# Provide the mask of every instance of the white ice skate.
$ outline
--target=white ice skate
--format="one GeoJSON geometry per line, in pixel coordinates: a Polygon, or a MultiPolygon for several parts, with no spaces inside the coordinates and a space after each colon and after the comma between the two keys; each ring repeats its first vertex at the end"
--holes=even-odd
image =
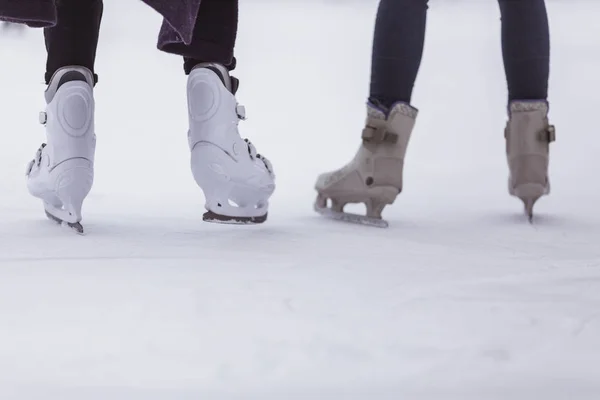
{"type": "Polygon", "coordinates": [[[82,203],[92,188],[94,173],[93,169],[96,140],[94,129],[93,75],[88,69],[81,67],[66,67],[57,71],[52,78],[45,94],[47,106],[45,112],[40,113],[40,122],[46,126],[47,144],[43,144],[38,150],[34,159],[27,166],[27,184],[29,192],[34,196],[42,200],[47,217],[56,222],[70,226],[79,233],[83,233],[83,228],[80,222],[82,218],[82,203]]]}
{"type": "Polygon", "coordinates": [[[189,122],[188,140],[191,152],[191,167],[194,178],[204,193],[206,201],[205,206],[207,210],[203,217],[204,221],[236,224],[261,223],[266,221],[268,212],[268,202],[275,189],[275,178],[271,163],[257,152],[254,146],[246,139],[241,138],[238,131],[239,119],[245,119],[245,109],[236,102],[235,93],[237,89],[237,80],[229,76],[228,70],[221,65],[205,63],[197,66],[189,75],[187,87],[189,122]]]}

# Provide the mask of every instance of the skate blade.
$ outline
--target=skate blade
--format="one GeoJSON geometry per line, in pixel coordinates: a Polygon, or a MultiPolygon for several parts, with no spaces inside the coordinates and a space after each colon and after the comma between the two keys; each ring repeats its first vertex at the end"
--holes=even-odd
{"type": "Polygon", "coordinates": [[[527,219],[530,224],[532,224],[534,219],[534,215],[533,208],[535,203],[537,199],[535,200],[529,199],[525,199],[527,200],[523,200],[524,204],[524,212],[527,219]]]}
{"type": "Polygon", "coordinates": [[[225,224],[234,225],[253,225],[260,224],[264,223],[267,219],[267,213],[262,216],[252,217],[235,217],[218,214],[211,211],[209,211],[203,214],[203,221],[213,223],[225,224]]]}
{"type": "Polygon", "coordinates": [[[512,194],[520,199],[523,203],[524,209],[524,213],[529,223],[533,223],[534,215],[534,206],[539,199],[544,195],[547,195],[549,192],[549,186],[544,187],[543,185],[537,184],[522,184],[515,188],[512,194]]]}
{"type": "Polygon", "coordinates": [[[66,227],[74,231],[78,234],[80,235],[84,235],[85,234],[84,229],[81,223],[80,222],[72,223],[67,222],[53,215],[47,211],[45,213],[48,219],[64,227],[66,227]]]}
{"type": "Polygon", "coordinates": [[[388,228],[389,226],[388,222],[382,219],[374,218],[362,215],[350,213],[340,212],[333,211],[332,209],[326,207],[324,208],[315,205],[314,208],[316,212],[325,217],[334,220],[349,223],[374,227],[383,228],[388,228]]]}

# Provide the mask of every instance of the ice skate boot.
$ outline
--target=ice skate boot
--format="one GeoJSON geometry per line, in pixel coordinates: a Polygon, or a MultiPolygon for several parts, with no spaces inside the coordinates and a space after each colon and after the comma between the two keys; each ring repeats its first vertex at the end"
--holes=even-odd
{"type": "Polygon", "coordinates": [[[385,206],[393,203],[403,187],[403,169],[405,156],[418,111],[406,103],[397,103],[388,111],[371,104],[367,104],[367,113],[366,126],[362,133],[362,143],[357,153],[352,161],[337,171],[323,174],[319,176],[315,187],[318,193],[315,209],[318,213],[334,219],[386,228],[389,224],[383,219],[381,214],[385,206]],[[366,216],[343,212],[347,203],[365,203],[367,210],[366,216]]]}
{"type": "Polygon", "coordinates": [[[187,87],[189,122],[188,140],[191,153],[191,168],[195,180],[204,193],[206,212],[203,216],[204,221],[235,224],[252,224],[263,223],[267,220],[269,200],[275,189],[275,178],[271,163],[257,152],[251,142],[240,137],[238,129],[239,121],[245,119],[245,109],[237,103],[235,96],[238,84],[238,80],[230,76],[228,70],[220,64],[204,63],[194,68],[189,75],[187,87]]]}
{"type": "Polygon", "coordinates": [[[47,106],[45,112],[40,113],[40,123],[45,124],[47,144],[42,144],[33,160],[28,164],[26,173],[28,190],[34,196],[42,200],[47,217],[56,222],[70,226],[79,233],[83,233],[83,228],[80,222],[82,218],[82,203],[92,188],[94,173],[94,160],[96,141],[94,129],[94,121],[93,74],[86,68],[73,66],[60,69],[53,76],[45,93],[47,106]]]}
{"type": "Polygon", "coordinates": [[[533,207],[537,200],[544,195],[548,195],[550,191],[550,184],[548,175],[549,159],[549,144],[557,139],[554,126],[550,125],[547,117],[549,109],[548,103],[542,100],[530,101],[518,101],[509,103],[509,118],[505,131],[507,159],[510,172],[508,186],[510,195],[517,197],[523,202],[526,215],[531,223],[533,216],[533,207]]]}

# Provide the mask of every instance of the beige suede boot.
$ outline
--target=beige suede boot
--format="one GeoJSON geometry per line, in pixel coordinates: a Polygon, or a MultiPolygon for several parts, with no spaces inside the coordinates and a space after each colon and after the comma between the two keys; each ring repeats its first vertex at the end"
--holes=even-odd
{"type": "Polygon", "coordinates": [[[325,216],[344,221],[384,227],[388,226],[381,214],[385,206],[393,203],[403,187],[403,166],[408,144],[418,112],[416,109],[405,103],[396,103],[387,114],[382,110],[370,104],[367,107],[366,126],[362,133],[362,144],[352,161],[338,170],[320,175],[315,186],[318,193],[315,210],[325,216]],[[349,203],[365,203],[367,210],[367,216],[344,213],[344,206],[349,203]]]}
{"type": "Polygon", "coordinates": [[[512,101],[509,106],[509,119],[505,131],[507,159],[510,173],[508,185],[510,195],[517,197],[524,203],[525,212],[531,222],[533,216],[533,206],[539,198],[550,193],[550,184],[548,175],[549,159],[549,144],[557,139],[554,126],[550,125],[548,119],[548,102],[537,101],[512,101]]]}

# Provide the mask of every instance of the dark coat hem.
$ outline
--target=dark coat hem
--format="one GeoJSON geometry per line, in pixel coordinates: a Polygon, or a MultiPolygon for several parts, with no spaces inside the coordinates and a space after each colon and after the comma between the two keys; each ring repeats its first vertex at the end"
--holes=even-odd
{"type": "MultiPolygon", "coordinates": [[[[183,1],[167,0],[142,0],[149,6],[163,16],[164,20],[159,34],[158,49],[168,52],[176,46],[182,49],[192,43],[193,32],[196,22],[201,0],[187,0],[183,1]],[[166,42],[161,42],[165,38],[166,42]]],[[[22,23],[34,28],[43,28],[55,26],[57,21],[55,0],[0,0],[0,20],[17,23],[22,23]]]]}
{"type": "Polygon", "coordinates": [[[179,55],[189,58],[198,59],[198,54],[211,54],[211,60],[199,60],[207,62],[217,62],[227,66],[233,64],[234,55],[232,50],[220,44],[203,41],[195,41],[193,45],[189,46],[183,42],[178,34],[174,30],[169,27],[167,22],[165,21],[161,30],[158,42],[157,48],[161,51],[172,54],[179,55]]]}
{"type": "Polygon", "coordinates": [[[56,22],[56,8],[53,0],[31,4],[31,2],[20,0],[7,0],[0,2],[0,19],[8,22],[23,23],[31,27],[39,28],[55,26],[56,22]]]}

